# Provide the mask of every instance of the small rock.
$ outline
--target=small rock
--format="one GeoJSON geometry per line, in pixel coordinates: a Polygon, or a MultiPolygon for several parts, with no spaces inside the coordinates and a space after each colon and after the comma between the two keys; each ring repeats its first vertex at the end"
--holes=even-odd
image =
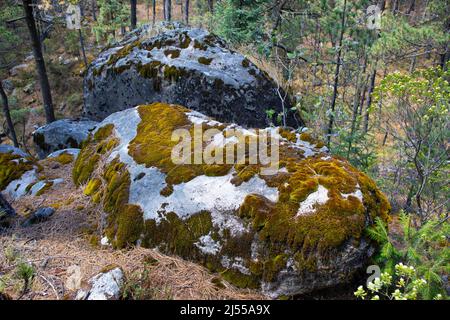
{"type": "Polygon", "coordinates": [[[28,64],[21,64],[16,66],[15,66],[11,69],[10,70],[10,74],[11,76],[15,76],[19,74],[19,72],[20,72],[27,68],[28,66],[28,64]]]}
{"type": "Polygon", "coordinates": [[[79,290],[76,297],[77,300],[116,300],[120,298],[123,285],[123,277],[124,279],[123,271],[118,267],[106,272],[100,273],[93,277],[89,281],[90,286],[91,284],[91,289],[88,291],[83,290],[79,290]]]}
{"type": "Polygon", "coordinates": [[[80,267],[76,265],[72,265],[67,268],[66,273],[68,276],[66,280],[65,287],[69,290],[76,291],[74,290],[79,290],[81,287],[81,279],[82,279],[80,267]]]}
{"type": "Polygon", "coordinates": [[[56,210],[50,207],[44,207],[36,210],[22,225],[25,227],[27,227],[33,224],[45,221],[52,216],[55,211],[56,210]]]}
{"type": "Polygon", "coordinates": [[[34,91],[34,84],[33,82],[28,84],[23,88],[23,92],[27,94],[32,94],[34,91]]]}

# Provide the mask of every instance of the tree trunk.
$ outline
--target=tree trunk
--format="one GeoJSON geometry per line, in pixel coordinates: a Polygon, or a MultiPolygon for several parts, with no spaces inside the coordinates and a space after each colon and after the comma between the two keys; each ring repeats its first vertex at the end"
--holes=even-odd
{"type": "Polygon", "coordinates": [[[185,0],[184,17],[184,18],[186,25],[189,25],[189,0],[185,0]]]}
{"type": "Polygon", "coordinates": [[[372,96],[374,89],[375,85],[376,73],[376,69],[377,61],[375,61],[375,64],[374,69],[371,75],[370,83],[368,93],[366,110],[365,111],[364,124],[363,128],[365,134],[368,132],[369,121],[370,109],[372,101],[372,96]]]}
{"type": "Polygon", "coordinates": [[[130,4],[131,8],[130,12],[131,14],[131,30],[132,30],[136,29],[137,23],[137,0],[130,0],[130,4]]]}
{"type": "Polygon", "coordinates": [[[95,0],[91,0],[92,14],[94,22],[95,21],[97,21],[96,12],[96,2],[95,0]]]}
{"type": "Polygon", "coordinates": [[[82,53],[83,59],[85,66],[86,70],[88,65],[86,56],[84,42],[83,38],[82,31],[83,30],[79,29],[79,35],[80,45],[82,53]]]}
{"type": "Polygon", "coordinates": [[[415,0],[411,0],[411,2],[407,12],[407,14],[409,14],[413,11],[415,10],[415,0]]]}
{"type": "Polygon", "coordinates": [[[338,94],[338,84],[340,69],[341,62],[342,46],[343,38],[345,30],[346,11],[347,7],[347,0],[344,0],[344,6],[342,15],[341,26],[341,31],[338,43],[338,51],[336,59],[336,66],[334,78],[333,93],[331,104],[331,111],[330,116],[327,133],[327,143],[328,147],[330,146],[332,131],[333,131],[334,117],[337,96],[338,94]]]}
{"type": "Polygon", "coordinates": [[[152,0],[152,25],[154,25],[156,20],[156,0],[152,0]]]}
{"type": "Polygon", "coordinates": [[[25,17],[29,31],[35,60],[40,83],[41,92],[43,100],[47,124],[56,120],[54,114],[52,98],[44,60],[42,53],[42,50],[37,32],[34,18],[33,13],[32,0],[22,0],[25,14],[25,17]]]}
{"type": "Polygon", "coordinates": [[[171,4],[171,0],[164,0],[164,19],[167,21],[171,21],[171,11],[172,7],[171,4]]]}
{"type": "Polygon", "coordinates": [[[208,6],[210,13],[213,13],[214,11],[214,5],[213,0],[208,0],[208,6]]]}
{"type": "Polygon", "coordinates": [[[10,113],[7,95],[6,94],[3,88],[2,82],[0,80],[0,94],[2,99],[3,107],[3,111],[11,137],[12,140],[15,147],[19,147],[18,141],[16,135],[14,125],[11,118],[10,113]]]}

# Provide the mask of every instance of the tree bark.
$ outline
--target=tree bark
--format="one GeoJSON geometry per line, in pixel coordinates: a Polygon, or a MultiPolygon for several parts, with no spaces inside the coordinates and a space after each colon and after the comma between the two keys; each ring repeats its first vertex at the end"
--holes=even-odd
{"type": "Polygon", "coordinates": [[[46,118],[47,123],[50,123],[56,120],[54,114],[53,105],[50,87],[47,74],[41,46],[37,32],[36,27],[35,20],[33,14],[32,0],[22,0],[25,14],[25,17],[29,31],[35,60],[40,83],[41,92],[43,100],[44,107],[46,118]]]}
{"type": "Polygon", "coordinates": [[[136,29],[137,23],[137,0],[130,0],[130,4],[131,8],[130,12],[131,14],[131,30],[132,30],[136,29]]]}
{"type": "Polygon", "coordinates": [[[18,141],[16,135],[14,125],[11,118],[10,113],[7,95],[6,94],[3,88],[2,82],[0,80],[0,94],[2,98],[3,107],[3,111],[7,124],[8,128],[10,132],[11,138],[15,147],[19,147],[18,141]]]}
{"type": "Polygon", "coordinates": [[[213,0],[208,0],[208,6],[210,13],[213,13],[214,11],[214,5],[213,0]]]}
{"type": "Polygon", "coordinates": [[[344,0],[344,5],[341,22],[341,30],[339,39],[338,44],[338,51],[336,59],[336,66],[334,78],[333,93],[331,104],[331,110],[328,127],[327,134],[327,142],[328,148],[330,145],[332,132],[333,132],[334,119],[334,115],[336,103],[338,92],[339,78],[341,62],[342,46],[343,38],[345,31],[346,12],[347,6],[347,0],[344,0]]]}
{"type": "Polygon", "coordinates": [[[172,17],[171,11],[172,7],[171,4],[171,0],[164,0],[164,18],[165,20],[170,22],[171,20],[171,15],[172,17]]]}
{"type": "Polygon", "coordinates": [[[365,113],[363,131],[364,129],[364,133],[368,132],[369,121],[371,102],[372,104],[372,96],[374,89],[375,85],[376,73],[376,69],[377,61],[375,61],[375,63],[374,70],[372,71],[369,88],[365,113]]]}
{"type": "Polygon", "coordinates": [[[152,25],[154,25],[156,21],[156,0],[152,0],[152,25]]]}
{"type": "Polygon", "coordinates": [[[83,38],[82,31],[81,29],[77,30],[79,31],[79,35],[80,45],[82,53],[84,63],[86,68],[87,68],[87,64],[88,65],[86,56],[84,42],[83,38]]]}
{"type": "Polygon", "coordinates": [[[186,25],[189,25],[189,0],[185,0],[184,17],[184,18],[186,25]]]}
{"type": "Polygon", "coordinates": [[[96,21],[97,21],[96,12],[96,2],[95,0],[91,0],[92,12],[93,20],[96,21]]]}

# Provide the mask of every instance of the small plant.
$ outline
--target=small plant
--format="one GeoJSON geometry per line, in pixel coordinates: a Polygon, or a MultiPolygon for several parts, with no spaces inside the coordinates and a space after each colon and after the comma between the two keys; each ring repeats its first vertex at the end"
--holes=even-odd
{"type": "MultiPolygon", "coordinates": [[[[386,272],[382,273],[381,276],[376,278],[367,284],[367,290],[364,289],[363,286],[359,286],[357,290],[353,293],[357,298],[362,299],[378,300],[382,299],[395,300],[410,300],[423,299],[424,297],[421,293],[423,292],[423,288],[427,285],[427,281],[423,278],[417,277],[417,273],[414,267],[405,265],[403,263],[395,264],[395,270],[393,274],[386,272]]],[[[438,294],[433,298],[439,300],[444,298],[442,294],[438,294]]]]}
{"type": "Polygon", "coordinates": [[[31,264],[24,262],[20,262],[17,266],[15,271],[15,275],[19,280],[23,280],[24,284],[23,286],[22,293],[23,295],[28,289],[30,284],[33,279],[35,274],[35,270],[33,266],[31,264]]]}
{"type": "Polygon", "coordinates": [[[436,217],[431,219],[421,226],[416,226],[411,215],[400,211],[399,218],[400,225],[402,230],[400,235],[390,235],[384,222],[378,219],[376,220],[375,225],[367,230],[370,237],[379,243],[380,247],[379,254],[375,257],[375,261],[383,268],[384,272],[390,275],[400,272],[405,272],[402,268],[403,263],[412,267],[415,271],[417,279],[425,279],[425,284],[416,287],[423,299],[432,299],[439,295],[445,297],[446,293],[442,277],[450,272],[450,266],[447,264],[450,259],[450,251],[447,238],[450,233],[450,226],[446,217],[436,217]]]}

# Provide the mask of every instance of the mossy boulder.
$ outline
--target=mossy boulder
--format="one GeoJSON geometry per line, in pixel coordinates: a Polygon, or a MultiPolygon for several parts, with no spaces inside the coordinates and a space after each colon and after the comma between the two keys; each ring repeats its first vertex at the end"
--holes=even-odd
{"type": "MultiPolygon", "coordinates": [[[[104,49],[88,68],[84,81],[84,116],[99,121],[111,114],[137,105],[161,101],[182,105],[225,122],[231,122],[250,127],[264,127],[276,121],[276,115],[283,111],[282,102],[279,97],[278,86],[270,77],[242,55],[230,49],[222,39],[204,30],[185,27],[178,24],[165,24],[157,27],[145,26],[132,32],[122,41],[104,49]],[[275,110],[274,119],[268,119],[267,110],[275,110]]],[[[302,123],[301,119],[295,117],[288,95],[283,107],[287,115],[287,125],[294,126],[302,123]]]]}
{"type": "Polygon", "coordinates": [[[86,193],[102,205],[106,214],[102,237],[106,235],[110,244],[117,248],[136,245],[154,248],[203,264],[237,286],[257,288],[273,296],[301,294],[344,283],[364,266],[374,251],[374,245],[364,236],[364,231],[378,216],[387,221],[390,210],[389,203],[370,178],[350,165],[346,160],[330,155],[321,142],[308,135],[286,128],[272,128],[251,130],[232,124],[224,124],[178,105],[155,103],[115,113],[106,118],[88,139],[75,163],[73,175],[75,183],[82,185],[86,193]],[[271,132],[270,142],[279,142],[279,158],[276,169],[270,175],[264,174],[264,165],[252,163],[249,152],[243,152],[243,160],[235,164],[174,164],[171,155],[178,142],[172,136],[173,130],[182,129],[195,135],[195,126],[215,130],[214,135],[204,139],[200,150],[212,148],[214,155],[230,152],[237,155],[236,143],[242,140],[247,148],[251,139],[262,140],[265,133],[271,132]],[[238,133],[245,138],[238,141],[238,133]]]}
{"type": "Polygon", "coordinates": [[[70,148],[78,148],[81,146],[81,142],[87,138],[90,132],[94,129],[97,122],[88,120],[81,120],[61,119],[41,127],[33,132],[33,140],[37,154],[41,159],[44,158],[51,153],[60,150],[70,148]]]}

